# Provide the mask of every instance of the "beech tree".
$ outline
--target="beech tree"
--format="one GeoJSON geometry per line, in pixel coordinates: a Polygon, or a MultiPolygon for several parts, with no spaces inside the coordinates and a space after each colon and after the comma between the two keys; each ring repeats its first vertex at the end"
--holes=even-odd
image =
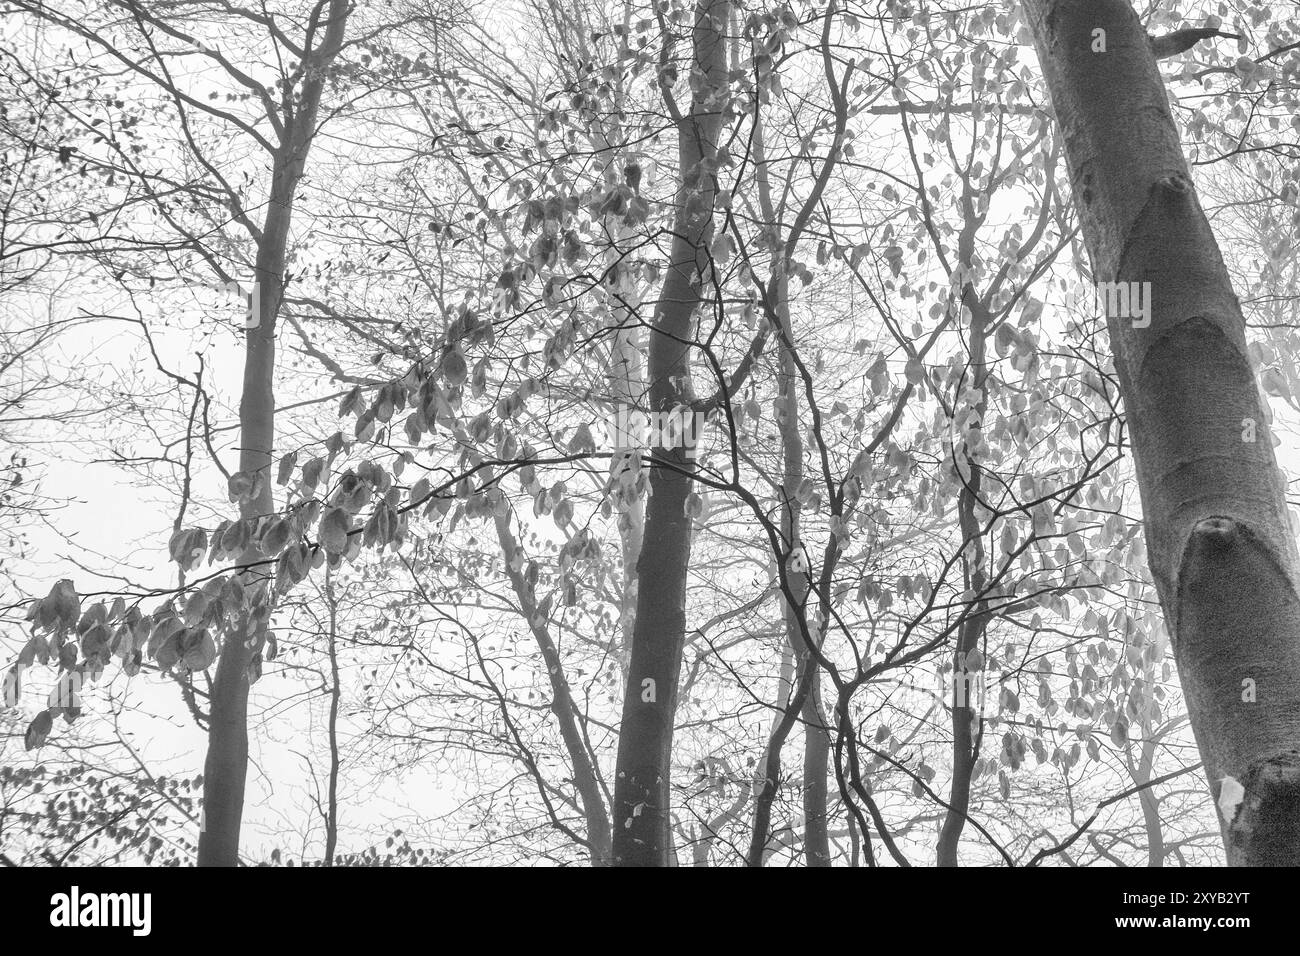
{"type": "MultiPolygon", "coordinates": [[[[692,493],[692,451],[681,445],[652,447],[651,472],[643,542],[638,560],[637,606],[615,777],[613,854],[616,865],[667,865],[669,848],[670,760],[685,621],[686,576],[690,561],[691,525],[686,501],[692,493]]],[[[716,189],[714,165],[729,94],[726,33],[731,7],[727,0],[699,0],[690,30],[692,95],[689,107],[679,107],[665,77],[665,100],[677,130],[680,183],[674,239],[650,330],[648,376],[650,410],[671,415],[694,405],[695,397],[690,381],[690,343],[693,322],[707,278],[716,189]]]]}
{"type": "Polygon", "coordinates": [[[1128,0],[1027,0],[1025,6],[1065,149],[1077,208],[1097,282],[1136,283],[1149,290],[1150,315],[1108,314],[1107,325],[1123,394],[1141,494],[1151,569],[1170,631],[1190,717],[1219,813],[1228,862],[1235,865],[1295,865],[1300,857],[1300,604],[1295,536],[1262,396],[1247,353],[1245,322],[1209,223],[1199,204],[1156,60],[1159,54],[1181,52],[1205,34],[1150,38],[1128,0]]]}
{"type": "MultiPolygon", "coordinates": [[[[6,774],[0,786],[27,833],[0,822],[8,858],[222,863],[891,866],[1201,865],[1214,858],[1216,815],[1237,790],[1195,786],[1208,687],[1254,716],[1275,679],[1185,664],[1183,630],[1213,612],[1158,574],[1219,588],[1227,548],[1156,559],[1156,548],[1226,511],[1239,528],[1260,518],[1188,493],[1187,475],[1290,454],[1296,285],[1287,250],[1295,194],[1286,123],[1296,23],[1242,0],[1188,40],[1175,3],[1056,60],[1173,55],[1174,112],[1225,259],[1222,270],[1244,294],[1244,367],[1228,400],[1167,413],[1156,390],[1191,403],[1224,355],[1159,357],[1199,307],[1160,300],[1206,232],[1177,225],[1174,258],[1157,268],[1154,219],[1122,258],[1124,279],[1158,286],[1106,330],[1087,293],[1116,217],[1072,212],[1066,165],[1096,207],[1101,172],[1129,177],[1180,148],[1166,129],[1158,149],[1057,134],[1041,86],[1064,82],[1036,62],[1026,5],[788,0],[755,6],[712,0],[508,0],[502,5],[367,5],[25,4],[18,24],[42,24],[43,44],[9,44],[0,133],[20,172],[7,181],[5,252],[21,285],[0,286],[1,329],[43,380],[58,381],[79,363],[41,327],[83,330],[105,361],[75,370],[87,385],[18,391],[35,464],[68,486],[85,460],[98,469],[36,536],[67,534],[59,548],[7,559],[15,592],[0,603],[6,774]],[[50,827],[38,791],[57,766],[61,788],[104,770],[131,784],[50,827]],[[83,505],[109,473],[140,491],[87,540],[83,505]],[[670,425],[649,438],[617,434],[631,411],[670,425]],[[211,294],[257,277],[255,309],[211,294]],[[1164,626],[1158,598],[1171,587],[1182,623],[1164,626]],[[1202,442],[1206,462],[1169,448],[1178,436],[1202,442]],[[1124,35],[1175,33],[1142,53],[1124,35]],[[1270,398],[1235,406],[1256,375],[1270,398]],[[90,418],[73,397],[100,394],[90,418]]],[[[1136,122],[1103,116],[1107,138],[1136,122]]],[[[1104,80],[1090,73],[1081,118],[1104,80]]]]}

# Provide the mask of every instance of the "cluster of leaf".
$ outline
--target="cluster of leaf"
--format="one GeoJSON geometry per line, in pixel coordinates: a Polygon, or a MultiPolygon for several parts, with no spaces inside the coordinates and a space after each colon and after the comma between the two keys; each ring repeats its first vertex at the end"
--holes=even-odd
{"type": "Polygon", "coordinates": [[[15,856],[18,865],[89,865],[119,863],[163,866],[188,865],[195,850],[185,833],[198,809],[203,777],[188,778],[164,777],[150,778],[98,770],[76,761],[61,766],[0,764],[0,812],[5,816],[4,827],[12,839],[6,840],[6,853],[15,856]]]}

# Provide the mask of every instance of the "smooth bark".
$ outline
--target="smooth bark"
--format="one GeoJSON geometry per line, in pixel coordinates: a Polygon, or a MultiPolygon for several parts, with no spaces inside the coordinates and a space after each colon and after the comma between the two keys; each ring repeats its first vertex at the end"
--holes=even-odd
{"type": "Polygon", "coordinates": [[[1144,516],[1148,560],[1169,629],[1188,712],[1217,806],[1228,862],[1234,865],[1297,865],[1300,859],[1300,602],[1297,596],[1297,553],[1264,405],[1248,358],[1244,319],[1211,229],[1196,197],[1151,43],[1128,0],[1026,0],[1025,5],[1067,156],[1078,213],[1097,281],[1150,283],[1152,309],[1149,323],[1111,314],[1107,322],[1131,439],[1144,516]]]}
{"type": "MultiPolygon", "coordinates": [[[[306,73],[297,101],[286,102],[281,114],[282,133],[275,153],[266,215],[257,250],[255,269],[258,323],[247,330],[244,373],[240,406],[240,473],[260,476],[253,494],[240,499],[240,519],[257,519],[275,512],[273,492],[275,331],[284,290],[284,269],[294,200],[315,133],[325,74],[341,47],[350,6],[347,0],[331,0],[327,8],[318,7],[309,32],[306,73]]],[[[247,713],[251,663],[265,638],[265,614],[250,615],[245,627],[225,635],[212,687],[208,750],[205,758],[203,820],[198,849],[198,866],[236,866],[248,761],[247,713]]],[[[261,551],[253,545],[240,557],[242,566],[261,561],[261,551]]]]}
{"type": "MultiPolygon", "coordinates": [[[[629,670],[621,722],[615,785],[613,854],[616,866],[670,866],[670,769],[677,691],[685,633],[686,580],[691,548],[691,518],[685,513],[695,462],[685,448],[654,447],[650,454],[651,477],[642,547],[637,567],[638,591],[629,670]]],[[[677,129],[681,186],[677,194],[678,212],[666,275],[654,315],[649,344],[649,398],[652,411],[689,414],[692,401],[689,361],[695,314],[701,300],[702,281],[709,264],[708,250],[716,188],[711,161],[716,154],[728,84],[724,33],[730,10],[730,0],[698,0],[693,27],[692,103],[688,114],[678,112],[665,82],[665,92],[677,129]]]]}

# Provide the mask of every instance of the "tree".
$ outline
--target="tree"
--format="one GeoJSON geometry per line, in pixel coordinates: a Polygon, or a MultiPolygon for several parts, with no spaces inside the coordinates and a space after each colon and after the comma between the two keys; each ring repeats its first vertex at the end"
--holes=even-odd
{"type": "Polygon", "coordinates": [[[1295,865],[1300,859],[1300,563],[1264,405],[1247,352],[1245,322],[1211,228],[1198,202],[1152,45],[1129,0],[1027,0],[1025,6],[1068,160],[1076,206],[1097,281],[1149,289],[1149,317],[1109,309],[1107,322],[1135,457],[1151,570],[1171,635],[1188,710],[1217,807],[1228,861],[1233,865],[1295,865]]]}
{"type": "MultiPolygon", "coordinates": [[[[671,752],[686,614],[686,581],[691,549],[691,520],[686,501],[692,493],[692,453],[680,445],[652,448],[649,500],[638,568],[637,611],[620,731],[613,811],[613,854],[616,865],[668,865],[671,752]]],[[[665,70],[661,82],[677,132],[681,184],[677,199],[678,215],[667,269],[650,330],[648,374],[650,410],[670,417],[695,406],[689,377],[692,323],[708,273],[716,187],[714,160],[727,111],[728,85],[725,32],[732,10],[729,0],[699,0],[694,10],[691,53],[692,101],[685,113],[676,105],[665,70]]]]}
{"type": "MultiPolygon", "coordinates": [[[[234,466],[248,332],[191,290],[253,272],[266,226],[285,80],[297,75],[308,11],[133,3],[99,10],[70,1],[39,5],[50,45],[10,55],[20,96],[0,131],[20,159],[8,213],[10,261],[53,259],[95,336],[129,321],[129,359],[82,372],[116,406],[89,428],[63,430],[56,482],[99,453],[154,496],[171,546],[88,555],[73,539],[57,574],[21,556],[10,563],[22,594],[0,610],[0,638],[22,719],[12,724],[37,761],[100,732],[96,716],[127,687],[183,732],[207,731],[217,653],[247,656],[246,726],[268,772],[250,777],[238,851],[245,862],[577,864],[827,865],[1203,863],[1214,800],[1183,781],[1198,769],[1146,563],[1116,382],[1094,311],[1076,302],[1063,258],[1077,241],[1017,4],[940,8],[896,0],[867,17],[856,4],[799,0],[752,8],[697,0],[520,0],[444,31],[423,2],[351,9],[293,205],[275,326],[273,433],[254,474],[234,466]],[[709,421],[691,450],[662,433],[655,448],[608,433],[620,410],[709,421]],[[97,687],[84,703],[57,693],[84,676],[97,687]],[[65,37],[99,52],[63,64],[65,37]],[[94,201],[74,215],[67,202],[83,182],[94,201]]],[[[1177,62],[1229,91],[1203,112],[1184,99],[1189,140],[1231,208],[1212,212],[1235,280],[1260,248],[1273,264],[1250,278],[1251,316],[1285,325],[1295,302],[1284,253],[1291,215],[1284,144],[1250,129],[1247,71],[1194,47],[1177,62]]],[[[1286,331],[1260,329],[1248,352],[1275,397],[1299,377],[1286,331]]],[[[23,858],[58,857],[95,827],[78,809],[75,821],[34,833],[23,858]]],[[[52,339],[33,336],[30,357],[57,382],[73,363],[52,339]]],[[[40,415],[69,412],[65,388],[35,395],[40,415]]],[[[175,757],[181,776],[197,776],[200,744],[175,757]]],[[[1280,125],[1286,95],[1256,88],[1280,125]]],[[[1283,51],[1292,34],[1270,28],[1269,48],[1283,51]]],[[[120,771],[151,788],[145,763],[120,771]]]]}
{"type": "MultiPolygon", "coordinates": [[[[328,73],[341,48],[351,6],[346,0],[317,3],[304,31],[298,68],[284,83],[284,101],[273,123],[278,135],[271,154],[272,169],[266,216],[256,241],[255,277],[258,314],[256,324],[250,321],[240,410],[241,448],[238,475],[242,488],[232,478],[232,497],[238,498],[241,518],[253,521],[275,513],[271,479],[275,445],[274,418],[275,338],[276,320],[284,298],[286,254],[294,202],[317,130],[321,99],[328,73]]],[[[256,610],[260,623],[251,615],[246,627],[226,635],[212,689],[209,748],[205,764],[204,827],[199,840],[198,865],[236,866],[248,754],[247,729],[247,699],[252,661],[263,643],[269,606],[256,610]]],[[[264,557],[260,548],[252,544],[239,559],[244,564],[254,564],[264,557]]]]}

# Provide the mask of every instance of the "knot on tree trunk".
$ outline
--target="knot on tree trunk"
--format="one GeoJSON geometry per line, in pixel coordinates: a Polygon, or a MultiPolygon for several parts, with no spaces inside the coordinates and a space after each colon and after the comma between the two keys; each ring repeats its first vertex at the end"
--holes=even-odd
{"type": "Polygon", "coordinates": [[[1189,178],[1180,174],[1174,174],[1157,180],[1156,186],[1163,191],[1174,196],[1180,197],[1192,192],[1193,187],[1189,178]]]}
{"type": "Polygon", "coordinates": [[[1206,546],[1216,551],[1222,551],[1231,547],[1236,541],[1238,528],[1238,524],[1234,519],[1223,516],[1212,516],[1198,521],[1193,530],[1193,535],[1198,538],[1206,546]]]}

